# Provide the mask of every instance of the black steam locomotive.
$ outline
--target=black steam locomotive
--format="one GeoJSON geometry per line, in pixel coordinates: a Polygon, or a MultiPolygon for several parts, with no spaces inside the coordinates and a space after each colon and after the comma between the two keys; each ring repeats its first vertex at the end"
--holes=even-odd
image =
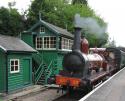
{"type": "Polygon", "coordinates": [[[90,54],[88,51],[88,43],[84,37],[82,42],[81,37],[81,27],[80,27],[76,25],[75,28],[74,44],[73,47],[72,52],[69,53],[64,56],[63,63],[63,69],[64,70],[60,71],[59,75],[56,75],[56,84],[61,86],[64,89],[80,89],[89,91],[92,90],[93,86],[106,79],[112,75],[125,66],[125,53],[119,49],[117,48],[110,48],[112,47],[100,49],[101,48],[95,48],[90,54]]]}

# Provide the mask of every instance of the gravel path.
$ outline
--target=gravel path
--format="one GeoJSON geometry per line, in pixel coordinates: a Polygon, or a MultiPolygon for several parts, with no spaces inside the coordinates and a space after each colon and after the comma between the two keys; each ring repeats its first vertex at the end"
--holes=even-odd
{"type": "Polygon", "coordinates": [[[57,98],[63,95],[62,92],[57,93],[57,89],[48,89],[44,91],[37,94],[31,96],[27,96],[23,98],[23,97],[19,99],[15,100],[18,101],[52,101],[57,98]]]}

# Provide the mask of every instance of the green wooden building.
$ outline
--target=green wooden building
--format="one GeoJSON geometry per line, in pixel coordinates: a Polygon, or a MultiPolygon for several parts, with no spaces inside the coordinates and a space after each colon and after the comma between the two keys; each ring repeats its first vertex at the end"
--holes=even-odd
{"type": "Polygon", "coordinates": [[[59,70],[63,69],[62,68],[62,59],[65,53],[71,51],[74,36],[66,30],[51,24],[42,20],[39,21],[31,27],[28,31],[24,31],[21,36],[23,41],[24,41],[32,47],[38,51],[38,53],[36,54],[34,54],[33,61],[33,67],[34,73],[35,83],[43,84],[46,83],[47,79],[51,76],[58,74],[59,70]]]}
{"type": "Polygon", "coordinates": [[[24,42],[18,38],[8,36],[0,35],[0,93],[7,93],[23,88],[32,84],[32,53],[34,53],[37,51],[35,50],[24,42]]]}

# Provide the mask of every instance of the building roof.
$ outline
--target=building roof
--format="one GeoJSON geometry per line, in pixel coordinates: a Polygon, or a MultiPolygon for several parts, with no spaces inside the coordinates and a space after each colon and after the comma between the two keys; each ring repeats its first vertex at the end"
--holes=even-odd
{"type": "Polygon", "coordinates": [[[49,23],[42,20],[41,20],[39,21],[32,27],[28,30],[28,32],[32,32],[35,28],[41,25],[44,25],[45,26],[57,34],[62,35],[68,36],[73,38],[75,36],[69,32],[65,29],[59,27],[49,23]]]}
{"type": "Polygon", "coordinates": [[[36,50],[35,50],[24,42],[20,39],[15,37],[8,36],[0,35],[0,48],[6,52],[10,51],[23,52],[36,52],[36,50]]]}

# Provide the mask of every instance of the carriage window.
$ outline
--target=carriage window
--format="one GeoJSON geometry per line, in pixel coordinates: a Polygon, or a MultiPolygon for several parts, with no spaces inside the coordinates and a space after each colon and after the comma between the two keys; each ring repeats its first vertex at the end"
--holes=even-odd
{"type": "Polygon", "coordinates": [[[51,36],[53,37],[49,36],[45,36],[43,37],[36,37],[36,49],[42,50],[43,49],[56,49],[56,37],[51,36]]]}
{"type": "Polygon", "coordinates": [[[19,71],[19,59],[10,59],[10,73],[18,73],[19,71]]]}

